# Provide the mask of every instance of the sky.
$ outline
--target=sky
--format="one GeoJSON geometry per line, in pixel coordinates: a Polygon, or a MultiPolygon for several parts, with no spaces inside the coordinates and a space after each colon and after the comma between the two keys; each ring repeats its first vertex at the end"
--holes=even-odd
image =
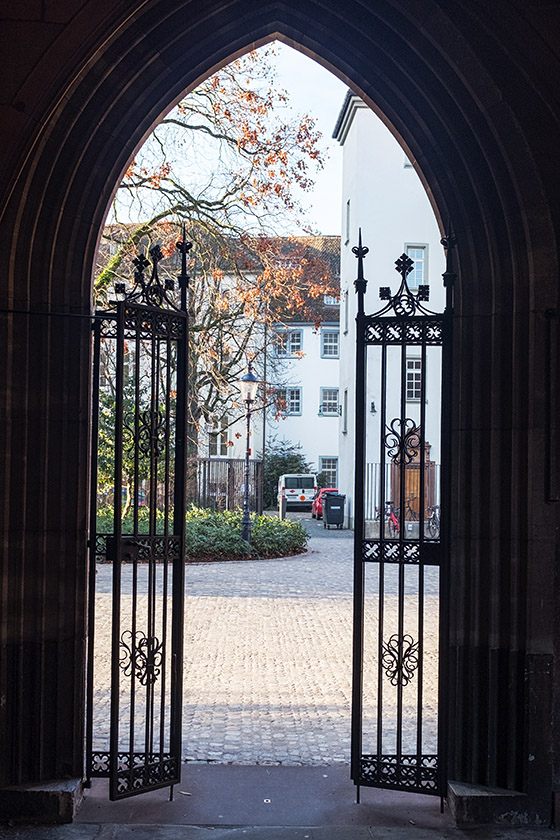
{"type": "Polygon", "coordinates": [[[306,113],[316,118],[318,129],[323,133],[323,142],[326,146],[329,156],[324,168],[316,177],[316,184],[312,194],[301,200],[309,207],[311,225],[323,234],[340,234],[341,224],[341,213],[342,148],[331,136],[346,94],[347,86],[327,70],[301,53],[277,41],[275,45],[278,55],[275,59],[279,84],[288,91],[294,110],[298,113],[306,113]]]}

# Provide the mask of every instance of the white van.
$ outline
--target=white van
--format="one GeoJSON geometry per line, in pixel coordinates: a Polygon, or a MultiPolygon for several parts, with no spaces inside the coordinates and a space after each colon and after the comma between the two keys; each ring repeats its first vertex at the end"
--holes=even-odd
{"type": "Polygon", "coordinates": [[[280,476],[278,483],[278,504],[280,507],[282,498],[286,498],[286,510],[311,510],[312,501],[317,489],[317,479],[315,474],[284,474],[280,476]]]}

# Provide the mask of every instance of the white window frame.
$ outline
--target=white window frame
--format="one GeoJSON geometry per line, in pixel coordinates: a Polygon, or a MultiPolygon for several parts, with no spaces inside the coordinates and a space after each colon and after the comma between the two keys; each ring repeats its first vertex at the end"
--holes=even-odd
{"type": "Polygon", "coordinates": [[[287,329],[278,331],[278,341],[276,345],[276,355],[283,358],[293,357],[302,352],[303,346],[303,329],[287,329]],[[299,336],[299,341],[294,341],[294,336],[299,336]],[[293,344],[300,344],[294,349],[293,344]]]}
{"type": "MultiPolygon", "coordinates": [[[[338,472],[339,460],[337,456],[319,456],[318,460],[319,468],[319,473],[325,472],[324,465],[323,467],[325,461],[331,461],[335,462],[334,472],[335,474],[335,481],[332,483],[328,481],[327,486],[332,487],[338,487],[338,472]]],[[[327,470],[332,473],[332,467],[327,470]]]]}
{"type": "Polygon", "coordinates": [[[326,386],[320,388],[320,395],[319,416],[332,417],[339,415],[339,387],[332,387],[326,386]],[[324,394],[327,392],[331,392],[331,398],[327,399],[324,394]]]}
{"type": "Polygon", "coordinates": [[[417,258],[413,257],[410,252],[414,250],[420,250],[423,252],[422,265],[422,277],[420,281],[416,275],[417,270],[416,265],[407,277],[407,284],[411,290],[416,290],[421,285],[429,285],[428,278],[428,243],[419,243],[407,242],[405,245],[405,252],[416,264],[417,258]]]}
{"type": "Polygon", "coordinates": [[[286,416],[301,416],[303,404],[302,387],[298,385],[294,387],[291,386],[277,389],[277,396],[284,401],[286,405],[285,412],[286,416]],[[297,392],[297,401],[300,407],[295,410],[291,409],[291,405],[293,397],[297,392]]]}
{"type": "Polygon", "coordinates": [[[422,362],[420,356],[406,356],[406,402],[420,402],[422,389],[422,362]],[[409,395],[412,391],[412,396],[409,395]]]}
{"type": "Polygon", "coordinates": [[[321,358],[328,359],[338,359],[340,355],[340,330],[337,328],[330,329],[326,328],[321,330],[321,358]],[[336,354],[332,353],[325,353],[325,341],[326,337],[336,334],[337,338],[336,347],[336,354]]]}
{"type": "Polygon", "coordinates": [[[219,425],[215,423],[213,428],[209,433],[209,457],[223,457],[228,455],[228,430],[229,422],[227,416],[222,418],[219,425]]]}

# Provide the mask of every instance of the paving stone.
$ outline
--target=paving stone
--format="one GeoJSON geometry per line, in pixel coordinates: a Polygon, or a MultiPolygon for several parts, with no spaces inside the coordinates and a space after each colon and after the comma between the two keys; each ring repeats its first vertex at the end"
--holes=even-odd
{"type": "MultiPolygon", "coordinates": [[[[323,532],[311,519],[304,524],[314,533],[305,555],[273,560],[192,564],[186,566],[184,732],[183,755],[186,760],[265,763],[336,764],[349,761],[352,627],[352,540],[350,532],[323,532]]],[[[97,575],[97,598],[107,606],[111,595],[111,568],[102,564],[97,575]]],[[[123,571],[123,592],[130,589],[127,566],[123,571]]],[[[107,726],[98,726],[97,733],[109,731],[107,726]]],[[[107,693],[107,720],[110,701],[107,693]]]]}

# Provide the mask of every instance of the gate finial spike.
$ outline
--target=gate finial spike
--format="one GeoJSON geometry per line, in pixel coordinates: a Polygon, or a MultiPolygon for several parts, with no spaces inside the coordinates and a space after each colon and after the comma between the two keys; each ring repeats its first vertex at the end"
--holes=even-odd
{"type": "Polygon", "coordinates": [[[453,291],[457,275],[453,268],[453,250],[457,244],[457,238],[450,229],[449,232],[442,237],[441,243],[445,250],[446,262],[446,268],[443,274],[443,284],[446,290],[446,310],[452,311],[453,307],[453,291]]]}
{"type": "Polygon", "coordinates": [[[363,269],[363,259],[369,251],[368,247],[362,245],[362,232],[360,227],[359,229],[359,239],[358,246],[355,246],[352,250],[358,260],[358,275],[357,280],[364,280],[363,269]]]}
{"type": "Polygon", "coordinates": [[[182,294],[181,309],[186,310],[186,291],[188,287],[188,283],[190,278],[187,272],[187,255],[193,246],[192,242],[186,240],[186,228],[184,220],[182,226],[182,239],[176,242],[176,250],[181,253],[181,271],[177,276],[177,277],[182,294]]]}
{"type": "Polygon", "coordinates": [[[368,247],[362,245],[362,232],[360,226],[359,231],[359,237],[358,246],[356,246],[351,250],[358,259],[358,269],[357,278],[354,283],[355,289],[358,295],[358,313],[363,313],[363,299],[367,285],[367,281],[364,277],[363,270],[363,260],[369,251],[368,247]]]}

